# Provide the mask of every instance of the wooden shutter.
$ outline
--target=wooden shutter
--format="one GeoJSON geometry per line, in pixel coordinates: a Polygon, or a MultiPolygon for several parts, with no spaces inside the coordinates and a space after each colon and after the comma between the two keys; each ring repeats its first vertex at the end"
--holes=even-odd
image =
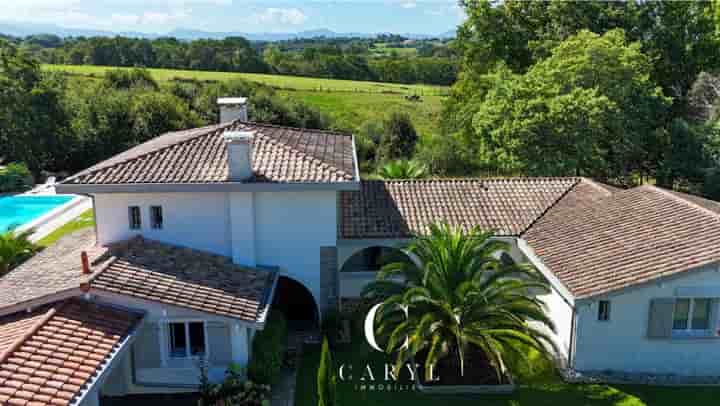
{"type": "Polygon", "coordinates": [[[673,315],[675,299],[671,298],[657,298],[650,301],[650,311],[648,321],[648,330],[647,337],[654,339],[671,338],[672,334],[673,320],[673,315]]]}

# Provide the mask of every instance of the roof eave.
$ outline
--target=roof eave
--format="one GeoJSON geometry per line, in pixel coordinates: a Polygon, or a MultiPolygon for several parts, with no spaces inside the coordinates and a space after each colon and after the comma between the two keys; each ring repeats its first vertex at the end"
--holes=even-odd
{"type": "Polygon", "coordinates": [[[307,191],[355,191],[360,190],[360,181],[348,181],[346,182],[293,182],[281,183],[261,182],[253,183],[233,182],[211,183],[143,183],[121,184],[60,184],[56,186],[56,192],[62,194],[85,194],[108,193],[157,193],[180,192],[274,192],[307,191]]]}

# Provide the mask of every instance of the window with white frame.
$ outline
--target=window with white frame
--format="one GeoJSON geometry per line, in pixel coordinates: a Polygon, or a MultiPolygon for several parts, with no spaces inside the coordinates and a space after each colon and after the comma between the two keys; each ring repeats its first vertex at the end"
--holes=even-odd
{"type": "Polygon", "coordinates": [[[172,322],[168,323],[168,354],[170,358],[180,358],[205,357],[207,353],[206,344],[206,334],[205,323],[201,321],[195,322],[172,322]]]}
{"type": "Polygon", "coordinates": [[[711,322],[713,304],[713,300],[709,298],[678,298],[675,302],[673,313],[673,334],[682,335],[702,334],[707,333],[712,329],[711,322]]]}

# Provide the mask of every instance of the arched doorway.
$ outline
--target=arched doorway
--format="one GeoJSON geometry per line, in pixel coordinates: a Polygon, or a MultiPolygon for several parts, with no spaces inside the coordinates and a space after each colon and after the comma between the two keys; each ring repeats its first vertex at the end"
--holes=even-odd
{"type": "Polygon", "coordinates": [[[385,264],[400,262],[412,263],[411,258],[403,251],[397,248],[382,246],[371,246],[362,249],[351,255],[343,264],[341,268],[341,272],[374,272],[379,271],[385,264]]]}
{"type": "Polygon", "coordinates": [[[282,312],[288,323],[288,328],[292,330],[310,330],[318,327],[318,310],[312,294],[303,284],[291,278],[284,276],[280,276],[276,287],[272,305],[272,310],[282,312]]]}

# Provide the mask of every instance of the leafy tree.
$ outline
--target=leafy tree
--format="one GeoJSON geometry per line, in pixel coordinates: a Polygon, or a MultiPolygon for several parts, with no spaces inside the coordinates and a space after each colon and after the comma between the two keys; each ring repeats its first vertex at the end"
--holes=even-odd
{"type": "Polygon", "coordinates": [[[37,248],[29,239],[35,230],[29,230],[19,233],[10,230],[0,234],[0,276],[4,275],[15,267],[23,262],[35,253],[37,248]]]}
{"type": "Polygon", "coordinates": [[[337,404],[337,397],[336,392],[337,380],[330,350],[327,338],[324,337],[321,351],[321,355],[317,378],[318,398],[318,406],[333,406],[337,404]]]}
{"type": "Polygon", "coordinates": [[[427,167],[417,161],[409,160],[396,160],[388,163],[379,168],[376,174],[379,178],[388,180],[395,179],[420,179],[426,177],[428,173],[427,167]]]}
{"type": "Polygon", "coordinates": [[[669,101],[648,77],[651,67],[650,60],[640,52],[639,44],[628,44],[621,30],[599,35],[584,31],[566,40],[553,50],[551,56],[537,63],[525,74],[517,75],[502,67],[480,79],[476,97],[461,109],[462,114],[471,114],[472,122],[465,122],[464,137],[475,148],[480,166],[486,168],[499,168],[502,172],[538,175],[581,175],[607,179],[623,179],[638,171],[647,173],[655,169],[659,158],[656,151],[658,132],[669,101]]]}
{"type": "Polygon", "coordinates": [[[117,69],[106,72],[103,81],[104,85],[110,88],[121,90],[119,89],[143,88],[151,90],[158,90],[159,86],[148,70],[135,68],[130,70],[124,69],[117,69]]]}
{"type": "Polygon", "coordinates": [[[411,157],[414,152],[416,144],[419,138],[410,117],[407,113],[399,112],[393,112],[383,123],[383,134],[378,147],[378,155],[381,161],[385,161],[397,159],[406,159],[411,157]]]}
{"type": "Polygon", "coordinates": [[[370,299],[385,298],[376,314],[378,336],[387,338],[387,352],[397,352],[395,367],[396,372],[406,363],[424,350],[428,353],[424,360],[426,375],[441,358],[452,357],[456,360],[461,376],[465,374],[465,355],[472,349],[482,351],[499,375],[505,371],[509,357],[525,359],[526,353],[520,349],[528,346],[549,359],[552,355],[553,341],[546,331],[554,331],[554,324],[545,313],[542,302],[527,292],[546,292],[550,289],[538,271],[528,264],[511,264],[496,258],[510,249],[507,243],[491,239],[492,233],[473,229],[466,233],[460,229],[446,224],[429,225],[428,235],[416,237],[405,249],[419,260],[419,265],[405,262],[388,264],[378,273],[376,280],[365,287],[363,296],[370,299]]]}

